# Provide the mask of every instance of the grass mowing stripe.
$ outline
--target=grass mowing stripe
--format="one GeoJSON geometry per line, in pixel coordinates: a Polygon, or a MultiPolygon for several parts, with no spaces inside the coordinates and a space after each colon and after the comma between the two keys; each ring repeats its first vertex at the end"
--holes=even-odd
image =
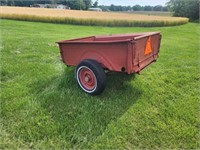
{"type": "Polygon", "coordinates": [[[1,100],[1,114],[3,121],[3,125],[1,145],[1,149],[31,149],[46,149],[53,148],[62,149],[70,148],[79,149],[96,148],[106,149],[117,148],[121,149],[130,148],[173,148],[196,149],[198,146],[198,101],[199,77],[198,46],[199,28],[198,24],[191,23],[184,25],[175,27],[151,28],[130,28],[126,27],[120,28],[76,26],[68,25],[28,22],[5,20],[1,20],[1,30],[3,45],[1,52],[1,85],[2,89],[1,100]],[[159,60],[147,68],[139,75],[129,76],[121,74],[107,74],[107,87],[104,93],[96,98],[83,93],[74,80],[74,69],[66,67],[63,63],[59,61],[60,54],[58,48],[54,43],[59,40],[94,35],[114,34],[140,32],[145,32],[149,31],[161,31],[163,36],[159,60]]]}

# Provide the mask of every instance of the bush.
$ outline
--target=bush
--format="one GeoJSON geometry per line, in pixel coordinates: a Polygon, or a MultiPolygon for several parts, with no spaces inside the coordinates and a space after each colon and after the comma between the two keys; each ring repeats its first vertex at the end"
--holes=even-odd
{"type": "Polygon", "coordinates": [[[199,9],[200,1],[198,0],[170,0],[167,4],[171,11],[175,12],[174,13],[173,15],[179,17],[186,17],[190,19],[190,21],[195,21],[199,19],[199,9]]]}

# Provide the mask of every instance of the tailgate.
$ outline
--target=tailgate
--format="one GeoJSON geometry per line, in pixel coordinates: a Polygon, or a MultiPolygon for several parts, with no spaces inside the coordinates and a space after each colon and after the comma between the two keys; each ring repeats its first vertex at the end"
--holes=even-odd
{"type": "Polygon", "coordinates": [[[160,47],[161,38],[161,34],[159,32],[156,32],[152,33],[148,33],[141,36],[135,37],[134,39],[133,56],[133,66],[134,72],[139,72],[147,66],[153,62],[157,59],[160,47]]]}

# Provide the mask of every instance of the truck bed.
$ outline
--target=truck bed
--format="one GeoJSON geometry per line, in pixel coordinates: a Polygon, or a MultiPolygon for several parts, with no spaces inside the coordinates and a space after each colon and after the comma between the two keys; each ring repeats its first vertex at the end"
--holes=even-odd
{"type": "Polygon", "coordinates": [[[75,39],[69,40],[65,40],[57,42],[60,48],[61,57],[64,63],[69,66],[75,66],[81,61],[85,59],[93,59],[99,62],[103,68],[110,70],[110,71],[125,72],[129,74],[132,73],[138,73],[147,66],[153,62],[157,59],[160,47],[161,37],[160,32],[149,32],[147,33],[126,34],[120,35],[97,36],[93,36],[75,39]]]}

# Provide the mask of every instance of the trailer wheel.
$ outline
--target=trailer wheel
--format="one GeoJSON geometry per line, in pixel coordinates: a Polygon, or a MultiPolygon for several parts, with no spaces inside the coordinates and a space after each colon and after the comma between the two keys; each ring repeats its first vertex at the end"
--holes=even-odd
{"type": "Polygon", "coordinates": [[[106,82],[106,76],[104,71],[100,64],[97,61],[88,59],[86,60],[84,60],[77,65],[75,73],[76,79],[78,83],[78,84],[81,88],[83,90],[87,93],[93,95],[97,95],[102,93],[105,88],[106,82]]]}

